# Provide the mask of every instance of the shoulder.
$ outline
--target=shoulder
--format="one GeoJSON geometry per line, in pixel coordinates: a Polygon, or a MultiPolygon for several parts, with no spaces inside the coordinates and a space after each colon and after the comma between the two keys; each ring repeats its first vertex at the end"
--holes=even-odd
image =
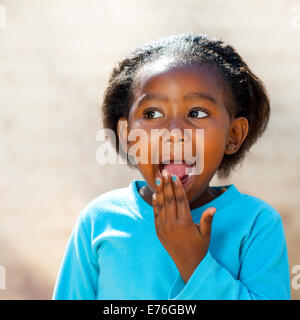
{"type": "Polygon", "coordinates": [[[265,220],[270,221],[281,221],[281,216],[279,212],[269,203],[257,196],[252,195],[245,193],[241,193],[241,201],[246,208],[250,211],[252,212],[252,219],[261,221],[265,220]]]}
{"type": "Polygon", "coordinates": [[[269,203],[258,196],[249,194],[242,191],[233,184],[227,197],[228,199],[222,215],[220,215],[220,221],[227,227],[232,229],[233,227],[237,230],[240,230],[241,234],[244,239],[252,233],[264,228],[281,227],[282,229],[282,221],[280,213],[276,209],[276,208],[269,203]]]}
{"type": "Polygon", "coordinates": [[[265,236],[268,235],[268,237],[273,237],[280,234],[284,237],[284,229],[281,216],[279,212],[270,204],[264,200],[257,196],[251,195],[245,193],[241,193],[239,200],[239,206],[242,218],[245,219],[244,224],[244,242],[252,238],[265,236]]]}
{"type": "Polygon", "coordinates": [[[127,209],[128,187],[124,187],[108,191],[100,195],[93,199],[79,212],[78,219],[81,222],[85,224],[94,224],[96,220],[98,221],[103,219],[108,216],[114,214],[114,215],[123,213],[121,211],[127,209]]]}
{"type": "Polygon", "coordinates": [[[225,206],[227,214],[232,215],[239,220],[243,220],[245,223],[250,224],[254,222],[258,217],[262,218],[263,217],[269,219],[280,220],[281,216],[273,206],[261,198],[255,195],[252,195],[240,190],[240,188],[233,184],[225,186],[221,186],[220,190],[221,196],[226,202],[226,206],[225,206]]]}

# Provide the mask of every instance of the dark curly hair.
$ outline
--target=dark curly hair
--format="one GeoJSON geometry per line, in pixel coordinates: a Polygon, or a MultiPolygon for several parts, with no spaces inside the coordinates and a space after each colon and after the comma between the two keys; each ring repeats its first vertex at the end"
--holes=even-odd
{"type": "MultiPolygon", "coordinates": [[[[196,63],[209,65],[217,68],[223,80],[225,93],[225,88],[229,88],[230,96],[226,104],[229,114],[238,117],[242,116],[247,118],[249,123],[248,135],[236,153],[230,154],[224,154],[223,158],[217,173],[219,177],[228,177],[232,169],[244,159],[246,153],[266,129],[269,120],[270,112],[270,107],[269,98],[263,83],[257,76],[253,74],[246,63],[232,46],[222,40],[210,37],[206,35],[193,33],[187,33],[174,35],[155,40],[139,46],[132,50],[127,57],[118,63],[111,72],[108,85],[104,93],[104,99],[101,107],[102,115],[103,127],[114,130],[116,138],[116,151],[119,152],[119,139],[117,133],[117,124],[120,117],[124,117],[128,119],[129,111],[133,95],[135,75],[140,68],[161,58],[169,58],[176,61],[175,63],[185,65],[196,63]]],[[[125,152],[120,148],[120,155],[126,157],[125,152]]],[[[134,168],[137,167],[129,161],[129,167],[134,168]]]]}

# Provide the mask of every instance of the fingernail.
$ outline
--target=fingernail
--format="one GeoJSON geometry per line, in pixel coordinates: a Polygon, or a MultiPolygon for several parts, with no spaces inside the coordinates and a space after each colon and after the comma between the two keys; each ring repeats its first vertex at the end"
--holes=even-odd
{"type": "Polygon", "coordinates": [[[213,216],[214,215],[216,211],[213,209],[211,209],[210,212],[210,216],[213,216]]]}
{"type": "Polygon", "coordinates": [[[155,181],[156,185],[160,185],[161,184],[161,180],[160,179],[156,179],[155,181]]]}
{"type": "Polygon", "coordinates": [[[162,174],[166,179],[167,176],[167,170],[165,169],[163,169],[162,174]]]}
{"type": "Polygon", "coordinates": [[[172,175],[172,180],[175,181],[176,181],[176,176],[172,175]]]}

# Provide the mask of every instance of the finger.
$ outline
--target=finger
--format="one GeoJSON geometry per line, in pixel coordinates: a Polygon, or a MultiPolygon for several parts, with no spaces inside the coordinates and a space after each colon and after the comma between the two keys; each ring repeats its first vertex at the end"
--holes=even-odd
{"type": "Polygon", "coordinates": [[[210,207],[205,210],[202,215],[201,218],[199,225],[200,229],[200,232],[203,237],[210,237],[211,232],[211,228],[213,217],[216,211],[216,208],[212,207],[210,207]]]}
{"type": "Polygon", "coordinates": [[[184,189],[181,183],[179,178],[175,175],[172,174],[172,176],[176,180],[172,180],[174,193],[175,193],[176,204],[177,210],[178,219],[182,220],[191,221],[192,219],[190,212],[190,209],[187,197],[184,189]]]}
{"type": "Polygon", "coordinates": [[[163,189],[163,182],[161,178],[156,178],[155,183],[156,181],[156,197],[157,203],[156,201],[157,212],[159,216],[160,221],[165,222],[166,218],[165,209],[165,203],[163,189]]]}
{"type": "Polygon", "coordinates": [[[158,229],[159,225],[159,215],[157,211],[157,197],[156,193],[153,193],[152,197],[152,201],[154,216],[154,221],[156,229],[158,229]]]}
{"type": "Polygon", "coordinates": [[[173,221],[177,219],[177,208],[176,204],[175,195],[173,188],[171,177],[171,175],[168,170],[164,169],[163,169],[162,173],[163,177],[163,189],[165,204],[166,221],[167,220],[173,221]]]}

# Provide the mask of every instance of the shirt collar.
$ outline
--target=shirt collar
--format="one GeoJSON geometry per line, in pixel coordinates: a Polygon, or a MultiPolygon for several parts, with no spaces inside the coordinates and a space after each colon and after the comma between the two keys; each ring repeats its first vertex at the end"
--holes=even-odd
{"type": "MultiPolygon", "coordinates": [[[[219,211],[231,203],[232,200],[241,194],[233,183],[228,185],[218,186],[210,186],[214,189],[219,192],[221,188],[225,187],[227,190],[217,197],[211,201],[204,205],[198,207],[191,210],[191,214],[193,218],[197,217],[203,213],[207,208],[211,207],[215,207],[217,211],[219,211]]],[[[141,196],[138,190],[147,184],[145,180],[134,180],[129,184],[128,188],[133,201],[133,205],[139,215],[149,221],[154,223],[154,218],[153,207],[146,202],[141,196]]]]}

